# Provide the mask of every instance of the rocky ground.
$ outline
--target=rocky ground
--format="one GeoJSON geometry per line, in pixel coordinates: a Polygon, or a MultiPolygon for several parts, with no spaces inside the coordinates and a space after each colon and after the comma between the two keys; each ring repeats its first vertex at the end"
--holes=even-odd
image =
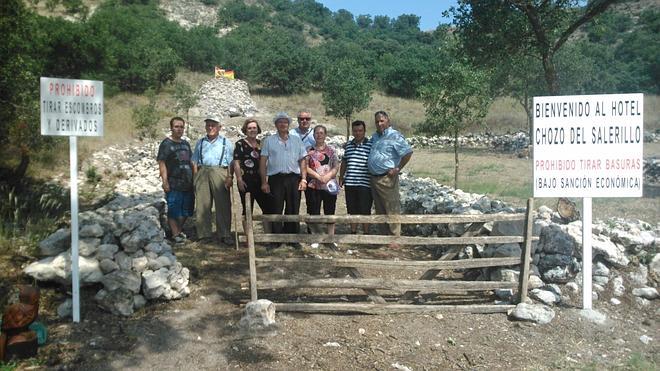
{"type": "MultiPolygon", "coordinates": [[[[510,321],[505,314],[472,314],[438,313],[386,315],[332,315],[277,313],[276,328],[267,332],[248,332],[239,327],[243,304],[249,300],[249,293],[241,289],[241,284],[249,281],[246,250],[193,243],[175,247],[178,259],[191,270],[190,296],[176,301],[151,303],[130,318],[114,316],[94,305],[95,288],[83,289],[82,322],[78,324],[56,317],[56,307],[67,295],[61,287],[42,286],[43,298],[40,320],[48,326],[49,343],[40,349],[38,358],[20,363],[18,368],[33,369],[255,369],[398,369],[403,370],[462,369],[656,369],[660,361],[658,302],[644,308],[637,307],[632,296],[620,297],[622,305],[611,305],[607,299],[595,303],[595,308],[606,317],[602,324],[581,316],[579,297],[574,297],[555,308],[556,316],[549,325],[510,321]]],[[[15,267],[26,261],[19,257],[11,261],[2,257],[3,270],[0,276],[4,282],[24,280],[15,267]]],[[[279,250],[277,256],[317,255],[326,257],[346,255],[347,246],[338,251],[279,250]]],[[[353,253],[363,257],[406,257],[406,252],[381,249],[354,249],[353,253]]],[[[287,294],[288,300],[306,300],[304,292],[292,292],[287,294]]],[[[262,298],[282,299],[282,293],[261,292],[262,298]]],[[[304,274],[299,271],[278,273],[304,274]]]]}

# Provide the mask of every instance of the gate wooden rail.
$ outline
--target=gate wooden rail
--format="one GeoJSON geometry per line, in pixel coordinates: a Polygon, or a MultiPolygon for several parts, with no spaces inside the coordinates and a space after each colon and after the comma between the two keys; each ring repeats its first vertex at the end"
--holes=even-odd
{"type": "Polygon", "coordinates": [[[529,198],[525,213],[511,214],[453,215],[410,215],[388,216],[384,215],[358,216],[263,215],[253,216],[250,210],[246,209],[246,238],[249,250],[250,290],[251,300],[258,300],[258,290],[296,288],[353,289],[363,290],[372,303],[275,303],[277,311],[328,312],[387,313],[443,311],[481,313],[505,312],[515,306],[494,304],[438,305],[406,304],[421,291],[430,291],[443,294],[451,294],[499,289],[518,289],[517,302],[526,300],[532,241],[538,239],[532,236],[532,222],[533,199],[529,198]],[[255,243],[301,243],[335,243],[365,245],[387,245],[393,243],[409,246],[450,245],[455,246],[435,261],[403,261],[341,258],[329,259],[256,257],[255,243]],[[253,221],[282,222],[330,223],[399,223],[406,224],[469,223],[466,233],[460,237],[418,237],[414,236],[297,234],[254,234],[253,221]],[[334,267],[347,269],[351,278],[282,279],[261,281],[257,279],[257,265],[311,265],[325,268],[334,267]],[[433,280],[441,270],[509,266],[520,265],[519,282],[481,281],[433,280]],[[504,243],[523,243],[521,257],[483,258],[453,260],[462,246],[473,244],[499,244],[504,243]],[[523,236],[472,236],[485,222],[524,221],[523,236]],[[421,269],[425,271],[418,280],[381,278],[364,278],[360,269],[377,268],[383,270],[421,269]],[[384,299],[377,290],[385,290],[403,292],[396,301],[384,299]]]}

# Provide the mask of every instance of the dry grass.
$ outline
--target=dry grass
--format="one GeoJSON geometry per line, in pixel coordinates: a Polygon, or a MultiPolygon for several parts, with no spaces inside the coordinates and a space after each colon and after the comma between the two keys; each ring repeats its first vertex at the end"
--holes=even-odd
{"type": "MultiPolygon", "coordinates": [[[[303,109],[310,110],[314,119],[321,123],[329,124],[332,133],[345,135],[345,121],[325,114],[325,110],[322,103],[322,97],[320,92],[310,92],[310,93],[287,96],[253,93],[252,97],[260,112],[259,116],[263,116],[268,122],[277,111],[285,111],[292,115],[303,109]]],[[[389,113],[394,127],[407,134],[412,133],[413,125],[424,121],[424,109],[421,103],[413,100],[387,96],[375,93],[367,109],[356,114],[353,120],[362,120],[371,126],[373,122],[373,112],[383,110],[389,113]]],[[[370,126],[367,130],[372,130],[370,126]]]]}

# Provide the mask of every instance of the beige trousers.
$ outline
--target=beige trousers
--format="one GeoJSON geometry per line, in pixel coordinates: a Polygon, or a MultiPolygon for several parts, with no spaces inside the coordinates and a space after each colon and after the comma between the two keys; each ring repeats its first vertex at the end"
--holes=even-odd
{"type": "Polygon", "coordinates": [[[212,223],[211,218],[212,206],[215,206],[215,211],[216,233],[219,238],[228,237],[231,235],[231,210],[230,191],[226,189],[224,185],[227,174],[227,169],[219,167],[207,167],[201,166],[194,177],[195,195],[195,205],[196,227],[198,238],[208,238],[212,236],[212,223]]]}
{"type": "MultiPolygon", "coordinates": [[[[399,191],[399,176],[391,177],[387,175],[381,176],[374,176],[372,175],[370,179],[371,188],[375,210],[375,214],[386,215],[401,215],[401,207],[399,191]]],[[[386,225],[381,224],[379,227],[382,229],[382,233],[399,236],[401,232],[401,227],[400,223],[390,223],[386,225]]]]}

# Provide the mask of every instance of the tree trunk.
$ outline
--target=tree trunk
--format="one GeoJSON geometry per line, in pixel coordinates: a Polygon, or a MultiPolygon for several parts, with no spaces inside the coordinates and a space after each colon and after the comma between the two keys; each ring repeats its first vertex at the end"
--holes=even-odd
{"type": "Polygon", "coordinates": [[[30,161],[30,157],[27,151],[21,151],[21,156],[19,165],[16,168],[13,172],[13,181],[17,181],[24,178],[30,161]]]}
{"type": "Polygon", "coordinates": [[[542,61],[543,65],[545,78],[550,94],[555,95],[559,95],[560,89],[559,81],[558,80],[556,71],[553,60],[553,55],[551,54],[543,55],[542,61]]]}
{"type": "Polygon", "coordinates": [[[455,165],[454,184],[454,188],[458,190],[458,175],[459,167],[458,146],[458,130],[454,130],[454,145],[455,165]]]}
{"type": "Polygon", "coordinates": [[[350,115],[345,117],[346,121],[346,136],[347,142],[350,136],[350,132],[351,126],[350,128],[351,122],[351,117],[350,115]]]}
{"type": "Polygon", "coordinates": [[[526,113],[527,119],[527,126],[530,143],[531,145],[533,142],[533,119],[532,112],[533,112],[532,108],[530,104],[530,99],[527,93],[528,92],[525,92],[522,104],[526,113]]]}

